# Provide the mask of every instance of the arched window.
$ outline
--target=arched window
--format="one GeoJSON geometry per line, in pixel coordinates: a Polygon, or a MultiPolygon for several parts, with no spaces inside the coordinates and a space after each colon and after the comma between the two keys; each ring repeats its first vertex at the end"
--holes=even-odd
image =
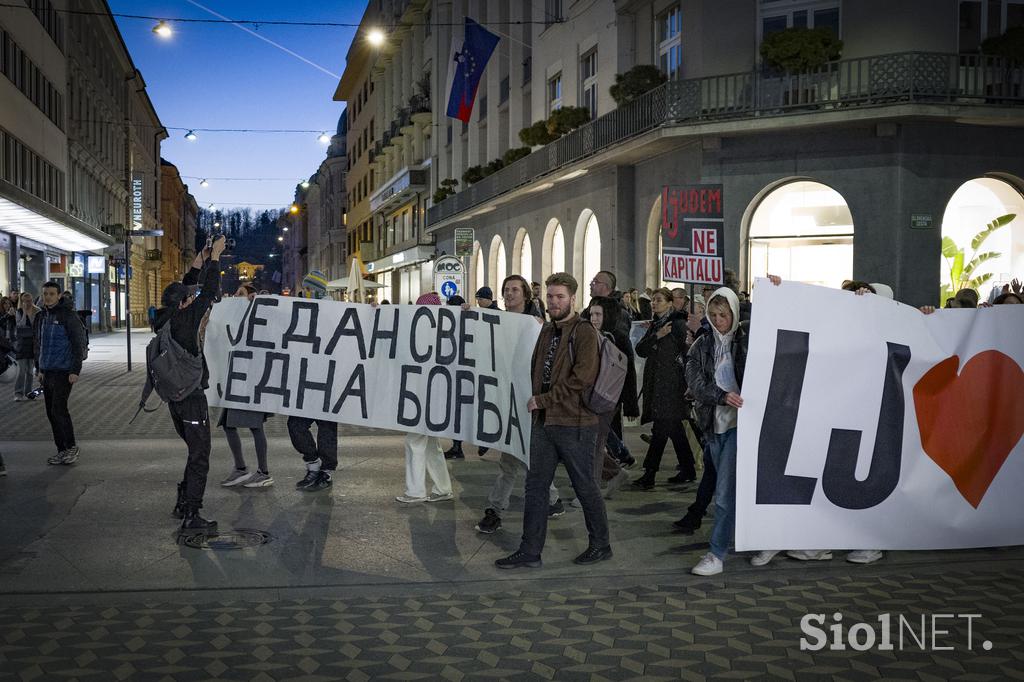
{"type": "Polygon", "coordinates": [[[1019,187],[996,177],[987,176],[972,179],[960,186],[951,197],[944,212],[942,223],[941,285],[939,305],[963,287],[977,290],[982,300],[988,300],[993,287],[1001,287],[1015,278],[1024,278],[1024,198],[1019,187]],[[1016,214],[1015,219],[993,230],[976,249],[971,247],[973,239],[996,219],[1009,214],[1016,214]],[[962,266],[957,265],[962,251],[962,266]]]}
{"type": "Polygon", "coordinates": [[[506,276],[507,268],[506,251],[502,240],[500,236],[496,235],[492,239],[489,256],[489,271],[491,275],[489,286],[494,294],[496,301],[500,294],[500,289],[501,283],[506,276]]]}
{"type": "Polygon", "coordinates": [[[591,212],[583,229],[582,246],[582,277],[579,282],[582,294],[581,298],[584,309],[590,302],[590,282],[601,268],[601,240],[599,226],[595,215],[591,212]]]}
{"type": "Polygon", "coordinates": [[[472,302],[472,296],[477,290],[485,285],[485,270],[483,253],[479,242],[474,242],[472,266],[472,275],[471,280],[473,291],[467,291],[464,297],[468,302],[472,302]]]}
{"type": "Polygon", "coordinates": [[[839,288],[843,281],[853,277],[853,250],[854,228],[852,217],[846,202],[840,194],[828,186],[814,181],[798,180],[781,185],[764,196],[752,214],[748,235],[748,282],[770,273],[788,280],[839,288]]]}
{"type": "Polygon", "coordinates": [[[552,219],[548,224],[545,234],[542,257],[542,276],[546,278],[553,273],[565,271],[565,251],[564,234],[561,226],[557,219],[552,219]]]}
{"type": "Polygon", "coordinates": [[[532,269],[533,263],[532,246],[530,238],[525,228],[520,228],[517,233],[513,246],[513,258],[512,267],[515,273],[524,277],[528,282],[532,281],[532,269]]]}

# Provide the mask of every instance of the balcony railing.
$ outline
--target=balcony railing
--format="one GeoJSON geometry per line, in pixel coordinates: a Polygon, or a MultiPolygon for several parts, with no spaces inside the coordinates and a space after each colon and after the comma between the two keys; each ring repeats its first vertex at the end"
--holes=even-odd
{"type": "Polygon", "coordinates": [[[694,124],[721,120],[779,116],[808,112],[905,103],[1005,106],[1024,106],[1024,67],[1005,59],[975,55],[909,52],[836,61],[810,73],[778,74],[756,71],[701,78],[670,81],[581,127],[431,207],[428,212],[428,226],[441,221],[660,126],[694,124]]]}

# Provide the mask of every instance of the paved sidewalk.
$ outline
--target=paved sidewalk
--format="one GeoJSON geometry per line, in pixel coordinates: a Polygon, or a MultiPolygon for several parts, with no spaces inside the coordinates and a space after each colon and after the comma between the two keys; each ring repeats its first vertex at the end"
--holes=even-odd
{"type": "MultiPolygon", "coordinates": [[[[522,521],[521,487],[499,533],[486,537],[474,532],[497,468],[495,454],[450,463],[456,500],[437,504],[407,506],[393,501],[405,482],[401,434],[342,427],[341,464],[333,489],[317,494],[297,493],[292,485],[304,472],[278,417],[270,421],[271,488],[251,490],[218,486],[232,464],[223,436],[216,432],[205,511],[220,521],[222,537],[204,549],[178,543],[170,511],[186,454],[163,409],[126,428],[143,376],[114,364],[90,361],[71,399],[83,455],[75,467],[49,466],[44,461],[52,449],[42,406],[19,402],[0,413],[1,446],[10,472],[0,489],[0,679],[190,680],[195,679],[701,679],[712,677],[803,679],[1022,679],[1024,656],[1024,548],[937,552],[890,552],[874,566],[856,566],[842,561],[803,563],[783,558],[757,570],[741,556],[730,558],[723,576],[700,579],[686,572],[706,549],[710,520],[693,536],[674,535],[670,525],[693,499],[694,485],[620,492],[607,504],[615,558],[583,569],[570,561],[588,542],[580,511],[551,520],[542,570],[498,571],[491,562],[517,547],[522,521]],[[923,651],[905,636],[902,651],[800,651],[799,621],[808,612],[844,615],[844,623],[875,622],[880,614],[904,615],[919,630],[922,615],[977,613],[970,652],[963,621],[939,620],[937,644],[955,649],[923,651]],[[987,638],[992,651],[977,648],[987,638]]],[[[626,432],[635,455],[644,452],[637,429],[626,432]]],[[[568,492],[563,473],[556,482],[568,492]]]]}

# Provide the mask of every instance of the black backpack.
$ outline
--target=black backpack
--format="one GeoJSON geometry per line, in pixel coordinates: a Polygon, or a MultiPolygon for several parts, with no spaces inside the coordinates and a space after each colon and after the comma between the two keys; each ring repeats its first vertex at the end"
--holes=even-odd
{"type": "Polygon", "coordinates": [[[142,393],[138,409],[130,422],[134,420],[141,411],[152,412],[160,408],[147,409],[146,403],[151,392],[155,391],[163,402],[178,402],[189,396],[202,384],[203,374],[203,359],[201,354],[197,356],[184,349],[171,335],[171,321],[167,320],[147,346],[146,355],[146,368],[147,378],[142,393]]]}

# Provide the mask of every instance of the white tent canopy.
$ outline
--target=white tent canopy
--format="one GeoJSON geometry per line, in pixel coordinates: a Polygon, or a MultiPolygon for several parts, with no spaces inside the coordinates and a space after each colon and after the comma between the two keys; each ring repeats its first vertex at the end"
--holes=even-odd
{"type": "MultiPolygon", "coordinates": [[[[328,290],[348,290],[350,287],[350,280],[347,278],[340,278],[328,282],[327,287],[328,290]]],[[[366,289],[370,289],[383,288],[382,284],[370,280],[362,279],[362,287],[366,289]]]]}

